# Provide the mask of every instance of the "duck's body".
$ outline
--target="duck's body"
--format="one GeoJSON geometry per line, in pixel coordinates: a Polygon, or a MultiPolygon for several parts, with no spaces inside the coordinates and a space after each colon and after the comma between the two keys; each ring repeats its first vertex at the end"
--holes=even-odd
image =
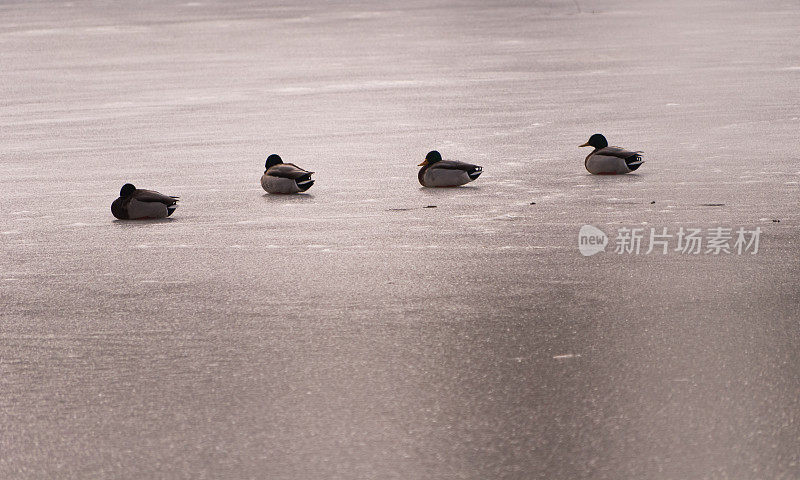
{"type": "Polygon", "coordinates": [[[585,158],[585,168],[592,174],[598,175],[607,174],[624,174],[632,172],[638,169],[643,162],[641,155],[642,152],[635,152],[626,150],[620,147],[611,146],[600,149],[596,149],[585,158]]]}
{"type": "Polygon", "coordinates": [[[428,187],[454,187],[463,185],[473,181],[481,175],[482,171],[482,167],[476,165],[458,161],[450,160],[441,160],[441,155],[436,151],[431,151],[426,157],[425,161],[419,165],[422,167],[418,173],[418,179],[421,185],[428,187]]]}
{"type": "Polygon", "coordinates": [[[263,189],[269,193],[278,194],[289,194],[303,192],[309,189],[315,183],[311,176],[314,172],[305,170],[291,163],[283,163],[278,155],[270,155],[265,166],[267,168],[261,178],[261,184],[263,189]]]}
{"type": "Polygon", "coordinates": [[[610,146],[602,135],[596,134],[591,137],[589,141],[581,146],[591,146],[595,149],[585,158],[585,166],[586,170],[595,175],[605,175],[626,174],[637,170],[643,162],[641,151],[630,151],[620,147],[610,146]]]}
{"type": "Polygon", "coordinates": [[[137,189],[131,184],[125,184],[120,191],[120,197],[115,200],[111,206],[111,210],[114,217],[124,220],[143,219],[156,219],[165,218],[171,215],[177,207],[178,197],[164,195],[158,192],[142,189],[137,189]]]}

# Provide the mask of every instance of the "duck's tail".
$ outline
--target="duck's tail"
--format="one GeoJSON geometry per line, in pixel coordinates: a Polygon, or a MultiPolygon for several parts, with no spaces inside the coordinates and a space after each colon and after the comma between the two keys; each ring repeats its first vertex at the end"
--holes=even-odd
{"type": "Polygon", "coordinates": [[[476,179],[481,175],[482,171],[482,167],[478,166],[476,166],[467,172],[470,179],[474,181],[476,179]]]}
{"type": "Polygon", "coordinates": [[[296,181],[297,185],[297,186],[301,192],[305,192],[307,190],[313,185],[315,181],[312,179],[308,178],[304,180],[299,179],[296,181]]]}
{"type": "Polygon", "coordinates": [[[629,170],[634,171],[638,169],[644,162],[641,155],[642,152],[636,152],[635,154],[625,159],[626,164],[629,170]]]}
{"type": "Polygon", "coordinates": [[[167,206],[167,216],[169,217],[174,212],[178,205],[176,204],[171,205],[167,206]]]}

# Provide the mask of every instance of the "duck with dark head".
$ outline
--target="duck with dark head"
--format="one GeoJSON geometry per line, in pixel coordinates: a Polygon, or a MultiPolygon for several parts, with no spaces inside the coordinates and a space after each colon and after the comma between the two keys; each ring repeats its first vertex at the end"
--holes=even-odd
{"type": "Polygon", "coordinates": [[[591,174],[600,175],[605,175],[626,174],[637,170],[643,162],[641,151],[630,151],[620,147],[613,146],[609,146],[607,140],[603,135],[598,133],[591,136],[587,142],[578,147],[585,147],[590,146],[595,149],[585,158],[585,167],[591,174]]]}
{"type": "Polygon", "coordinates": [[[275,154],[271,154],[267,158],[265,165],[265,170],[261,178],[261,184],[263,189],[269,193],[276,194],[288,194],[304,192],[308,190],[315,182],[311,177],[314,172],[305,170],[291,163],[284,163],[279,155],[275,154]]]}
{"type": "Polygon", "coordinates": [[[481,166],[453,160],[443,160],[440,153],[434,149],[427,154],[424,161],[418,165],[422,167],[418,173],[418,179],[421,185],[428,187],[454,187],[463,185],[473,181],[479,177],[483,170],[481,166]]]}
{"type": "Polygon", "coordinates": [[[177,207],[178,196],[168,196],[152,190],[138,189],[130,183],[126,183],[120,190],[120,196],[111,204],[111,211],[115,218],[124,220],[143,219],[157,219],[169,217],[174,212],[177,207]]]}

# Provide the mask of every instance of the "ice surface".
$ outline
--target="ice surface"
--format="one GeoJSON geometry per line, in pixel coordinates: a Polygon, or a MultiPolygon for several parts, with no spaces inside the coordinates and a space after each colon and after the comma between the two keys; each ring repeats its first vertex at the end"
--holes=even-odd
{"type": "Polygon", "coordinates": [[[3,2],[0,6],[0,124],[4,144],[0,182],[0,478],[781,478],[797,473],[800,427],[797,324],[800,11],[795,1],[562,1],[258,2],[239,0],[186,2],[3,2]],[[588,223],[610,232],[620,226],[763,228],[761,251],[755,256],[578,254],[578,228],[588,223]],[[114,221],[109,206],[124,182],[182,197],[171,219],[137,223],[114,221]],[[644,151],[646,163],[636,174],[614,178],[588,176],[579,144],[598,131],[613,144],[644,151]],[[484,165],[485,173],[466,188],[437,190],[419,188],[416,165],[434,147],[450,158],[484,165]],[[318,173],[307,196],[266,196],[258,183],[268,153],[318,173]]]}

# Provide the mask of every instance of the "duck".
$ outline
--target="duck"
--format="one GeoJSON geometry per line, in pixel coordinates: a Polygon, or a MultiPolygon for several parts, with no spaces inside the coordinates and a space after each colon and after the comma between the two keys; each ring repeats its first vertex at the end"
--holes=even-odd
{"type": "Polygon", "coordinates": [[[291,163],[284,163],[281,157],[275,153],[268,156],[265,165],[265,171],[261,178],[261,184],[263,189],[269,193],[274,194],[289,194],[303,192],[307,191],[316,181],[310,178],[314,172],[308,171],[297,166],[291,163]]]}
{"type": "Polygon", "coordinates": [[[585,147],[590,146],[595,148],[585,159],[585,168],[590,173],[596,175],[607,175],[624,174],[632,172],[638,169],[643,162],[641,151],[631,151],[615,146],[609,146],[605,137],[601,134],[597,133],[592,135],[587,142],[578,147],[585,147]]]}
{"type": "Polygon", "coordinates": [[[121,220],[144,219],[159,219],[169,217],[174,212],[177,207],[178,196],[167,196],[155,191],[143,189],[138,189],[132,184],[126,183],[121,188],[119,197],[111,204],[111,211],[114,217],[121,220]]]}
{"type": "Polygon", "coordinates": [[[479,177],[483,170],[481,166],[453,160],[443,160],[440,153],[434,149],[427,154],[424,161],[418,165],[422,167],[418,173],[418,179],[421,185],[425,187],[455,187],[463,185],[473,181],[479,177]]]}

